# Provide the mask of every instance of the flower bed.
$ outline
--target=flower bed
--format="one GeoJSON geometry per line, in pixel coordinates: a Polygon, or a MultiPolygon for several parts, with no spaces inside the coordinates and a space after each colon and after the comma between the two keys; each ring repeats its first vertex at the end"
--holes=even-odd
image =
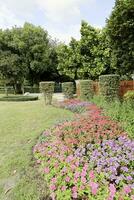
{"type": "Polygon", "coordinates": [[[134,200],[134,153],[134,141],[129,139],[126,133],[122,130],[118,124],[112,121],[107,117],[103,115],[102,111],[98,109],[96,105],[85,102],[81,102],[78,100],[69,100],[62,103],[61,107],[77,112],[82,107],[85,112],[84,114],[76,114],[76,118],[71,121],[66,121],[44,132],[38,143],[34,148],[34,154],[37,159],[37,163],[40,165],[45,178],[49,186],[51,198],[57,200],[69,200],[73,199],[80,200],[90,200],[94,199],[103,200],[134,200]]]}

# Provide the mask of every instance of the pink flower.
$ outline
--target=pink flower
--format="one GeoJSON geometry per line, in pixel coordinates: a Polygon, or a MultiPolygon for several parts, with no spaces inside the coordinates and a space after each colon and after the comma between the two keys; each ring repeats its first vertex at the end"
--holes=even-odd
{"type": "Polygon", "coordinates": [[[114,184],[110,184],[109,188],[110,192],[110,194],[108,200],[113,200],[114,197],[116,192],[116,188],[115,188],[114,184]]]}
{"type": "Polygon", "coordinates": [[[81,190],[84,190],[85,188],[82,184],[80,187],[81,190]]]}
{"type": "Polygon", "coordinates": [[[131,192],[131,188],[128,186],[124,186],[123,190],[125,194],[129,194],[131,192]]]}
{"type": "Polygon", "coordinates": [[[81,177],[81,182],[85,184],[86,182],[86,178],[85,177],[81,177]]]}
{"type": "Polygon", "coordinates": [[[56,183],[57,179],[56,178],[52,178],[51,181],[51,182],[56,183]]]}
{"type": "Polygon", "coordinates": [[[84,169],[86,172],[87,170],[89,165],[86,163],[85,162],[84,169]]]}
{"type": "Polygon", "coordinates": [[[76,199],[78,195],[77,196],[77,192],[74,192],[72,195],[73,198],[76,199]]]}
{"type": "Polygon", "coordinates": [[[73,170],[77,167],[73,164],[71,166],[72,171],[73,170]]]}
{"type": "Polygon", "coordinates": [[[109,188],[111,195],[115,195],[116,191],[116,189],[114,185],[115,184],[110,184],[109,188]]]}
{"type": "Polygon", "coordinates": [[[49,196],[51,196],[52,200],[55,200],[55,194],[53,193],[49,196]]]}
{"type": "Polygon", "coordinates": [[[70,181],[70,177],[67,176],[65,179],[66,182],[69,182],[70,181]]]}
{"type": "Polygon", "coordinates": [[[77,192],[77,187],[75,185],[72,189],[73,192],[77,192]]]}
{"type": "Polygon", "coordinates": [[[91,191],[93,195],[96,195],[98,190],[98,184],[94,182],[90,182],[91,191]]]}
{"type": "Polygon", "coordinates": [[[132,195],[131,198],[131,200],[134,200],[134,195],[132,195]]]}
{"type": "Polygon", "coordinates": [[[89,172],[89,176],[92,181],[95,177],[94,175],[94,171],[92,170],[89,172]]]}
{"type": "Polygon", "coordinates": [[[79,165],[79,163],[78,159],[75,163],[76,167],[80,166],[79,165]]]}
{"type": "Polygon", "coordinates": [[[45,173],[48,174],[50,172],[49,167],[45,167],[44,170],[45,173]]]}
{"type": "Polygon", "coordinates": [[[56,186],[53,184],[51,185],[50,186],[50,190],[52,190],[52,191],[56,190],[56,186]]]}
{"type": "Polygon", "coordinates": [[[61,190],[64,191],[66,190],[66,186],[62,186],[61,190]]]}
{"type": "Polygon", "coordinates": [[[75,178],[79,178],[80,174],[80,172],[75,172],[74,176],[75,178]]]}
{"type": "Polygon", "coordinates": [[[85,177],[87,173],[86,171],[82,170],[81,175],[83,177],[85,177]]]}

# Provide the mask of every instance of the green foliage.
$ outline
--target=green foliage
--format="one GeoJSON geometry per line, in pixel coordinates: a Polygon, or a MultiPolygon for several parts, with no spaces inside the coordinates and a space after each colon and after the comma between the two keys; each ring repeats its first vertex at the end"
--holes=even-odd
{"type": "Polygon", "coordinates": [[[104,96],[94,96],[93,100],[92,101],[100,107],[103,108],[105,114],[109,116],[114,120],[119,121],[122,126],[123,127],[125,131],[127,131],[130,137],[134,138],[134,116],[133,118],[134,110],[134,104],[128,101],[121,102],[116,100],[116,101],[107,102],[104,96]]]}
{"type": "Polygon", "coordinates": [[[110,64],[109,55],[110,49],[108,45],[108,42],[106,38],[106,34],[105,30],[102,31],[94,28],[84,21],[82,21],[81,26],[81,37],[80,41],[76,41],[73,37],[71,40],[68,46],[64,44],[63,44],[59,46],[57,51],[58,55],[58,70],[59,70],[61,74],[65,74],[69,76],[75,80],[78,79],[84,79],[89,77],[96,78],[102,73],[103,73],[108,69],[110,64]]]}
{"type": "Polygon", "coordinates": [[[70,99],[73,98],[74,90],[74,83],[72,82],[65,82],[63,83],[62,84],[62,90],[66,98],[70,99]]]}
{"type": "Polygon", "coordinates": [[[128,92],[124,94],[124,99],[128,101],[134,101],[134,91],[128,91],[128,92]]]}
{"type": "Polygon", "coordinates": [[[33,101],[38,100],[38,96],[21,96],[23,95],[19,96],[16,95],[12,96],[8,96],[2,97],[1,96],[0,101],[17,101],[15,102],[20,101],[33,101]]]}
{"type": "Polygon", "coordinates": [[[80,98],[81,100],[85,100],[86,101],[91,100],[91,99],[93,96],[93,81],[91,80],[81,80],[79,81],[80,87],[80,98]]]}
{"type": "Polygon", "coordinates": [[[100,90],[100,94],[106,98],[108,100],[112,100],[116,98],[118,98],[119,88],[119,75],[112,74],[110,75],[103,75],[99,77],[99,84],[100,90]]]}
{"type": "Polygon", "coordinates": [[[114,71],[114,72],[119,74],[121,75],[125,75],[125,74],[129,75],[133,73],[133,69],[134,55],[134,36],[133,32],[134,28],[134,1],[132,0],[116,0],[115,6],[109,19],[107,22],[106,31],[107,29],[107,34],[109,39],[109,43],[111,47],[111,67],[114,71]]]}
{"type": "Polygon", "coordinates": [[[80,53],[80,42],[75,40],[76,39],[72,38],[68,46],[64,44],[59,45],[58,49],[57,47],[58,59],[58,69],[60,73],[64,75],[64,74],[75,80],[78,78],[78,72],[81,68],[82,67],[82,63],[80,53]]]}
{"type": "Polygon", "coordinates": [[[57,43],[49,38],[47,31],[40,27],[27,23],[26,22],[22,28],[14,27],[8,30],[0,30],[0,76],[14,86],[14,89],[17,90],[17,84],[23,84],[25,78],[30,82],[30,85],[38,84],[40,80],[51,80],[56,79],[59,75],[57,69],[57,56],[56,49],[57,43]]]}
{"type": "Polygon", "coordinates": [[[46,105],[50,105],[52,102],[52,96],[54,92],[54,87],[55,83],[53,82],[40,82],[40,89],[44,96],[45,102],[46,105]]]}

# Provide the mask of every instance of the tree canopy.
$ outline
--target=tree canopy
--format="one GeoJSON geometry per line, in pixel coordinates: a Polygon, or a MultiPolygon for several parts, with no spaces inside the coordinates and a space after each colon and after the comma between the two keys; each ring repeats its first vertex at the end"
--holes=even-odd
{"type": "Polygon", "coordinates": [[[112,69],[117,73],[121,75],[129,74],[133,73],[134,67],[133,69],[134,57],[134,1],[132,0],[116,0],[115,6],[110,17],[107,21],[106,29],[108,38],[109,38],[109,43],[111,47],[111,69],[112,69]]]}

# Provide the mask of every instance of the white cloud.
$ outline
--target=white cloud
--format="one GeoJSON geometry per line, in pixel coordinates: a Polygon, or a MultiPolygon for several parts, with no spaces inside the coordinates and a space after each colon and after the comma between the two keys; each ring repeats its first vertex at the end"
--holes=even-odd
{"type": "Polygon", "coordinates": [[[66,32],[63,32],[57,29],[51,28],[53,27],[48,27],[49,31],[49,34],[53,37],[51,38],[55,38],[58,39],[60,41],[65,42],[67,45],[70,41],[71,37],[73,37],[78,40],[80,39],[80,24],[75,24],[77,25],[73,25],[69,26],[66,32]]]}
{"type": "Polygon", "coordinates": [[[59,40],[65,41],[66,43],[70,40],[71,36],[76,38],[77,40],[80,36],[79,35],[80,25],[79,25],[81,20],[85,14],[82,10],[86,5],[91,6],[92,3],[96,1],[97,0],[0,0],[0,28],[4,28],[11,27],[15,25],[19,26],[24,24],[25,20],[26,21],[33,23],[38,23],[43,26],[48,30],[48,33],[54,37],[59,38],[59,40]],[[39,20],[38,15],[42,16],[42,18],[41,23],[39,20]],[[44,15],[44,20],[43,18],[44,15]]]}
{"type": "MultiPolygon", "coordinates": [[[[86,2],[87,0],[40,0],[36,0],[37,5],[39,5],[41,10],[43,10],[46,17],[50,20],[54,22],[67,22],[71,20],[74,21],[78,19],[81,15],[80,6],[86,2]]],[[[87,1],[89,2],[93,0],[89,0],[87,1]]]]}
{"type": "Polygon", "coordinates": [[[3,5],[1,6],[0,7],[0,28],[5,28],[3,29],[8,28],[9,28],[15,25],[21,26],[20,25],[22,24],[21,20],[17,19],[15,15],[13,14],[15,13],[11,13],[13,12],[9,10],[6,6],[7,5],[3,5]]]}

